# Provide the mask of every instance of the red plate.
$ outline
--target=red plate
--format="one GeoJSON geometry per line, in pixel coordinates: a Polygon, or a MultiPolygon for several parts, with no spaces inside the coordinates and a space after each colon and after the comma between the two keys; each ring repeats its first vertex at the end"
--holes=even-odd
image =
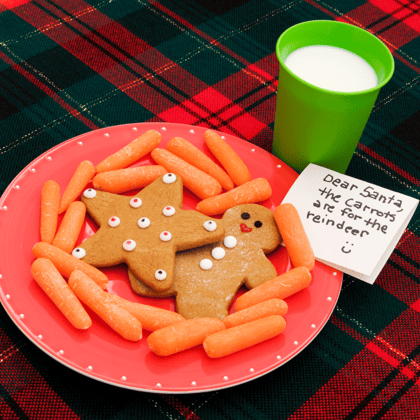
{"type": "MultiPolygon", "coordinates": [[[[90,312],[94,324],[88,331],[78,331],[71,326],[33,280],[29,269],[34,258],[30,249],[39,241],[40,195],[43,184],[50,179],[57,181],[63,192],[77,166],[82,160],[91,160],[95,165],[147,130],[154,129],[162,133],[161,148],[174,136],[182,137],[210,155],[204,143],[204,128],[178,124],[156,123],[139,123],[106,128],[88,133],[67,141],[53,148],[36,159],[17,176],[0,199],[0,228],[2,235],[0,246],[0,299],[8,314],[22,332],[36,345],[56,360],[80,373],[100,381],[125,388],[158,393],[191,393],[222,389],[243,383],[261,376],[279,367],[303,350],[317,335],[330,317],[339,295],[342,281],[342,273],[318,262],[313,271],[313,280],[309,288],[287,299],[289,310],[286,316],[287,326],[283,334],[266,342],[221,359],[209,359],[200,346],[169,357],[159,357],[150,352],[146,340],[148,333],[144,331],[144,338],[136,343],[126,341],[116,334],[94,314],[90,312]]],[[[298,175],[291,168],[269,153],[247,142],[226,134],[220,133],[242,158],[250,170],[253,178],[264,177],[271,183],[273,196],[261,204],[273,210],[278,206],[298,175]]],[[[104,270],[110,279],[108,290],[125,298],[174,310],[174,300],[141,298],[133,293],[128,283],[127,268],[121,265],[104,270]]],[[[280,274],[290,269],[290,262],[283,246],[268,256],[280,274]]],[[[77,243],[92,235],[97,226],[88,217],[77,243]]],[[[184,209],[194,209],[198,198],[185,189],[184,198],[184,209]]],[[[135,165],[152,164],[149,155],[135,165]]]]}

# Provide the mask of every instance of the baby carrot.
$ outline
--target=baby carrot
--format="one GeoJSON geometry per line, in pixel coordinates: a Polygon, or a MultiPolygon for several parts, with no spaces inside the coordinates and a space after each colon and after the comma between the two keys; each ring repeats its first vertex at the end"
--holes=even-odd
{"type": "Polygon", "coordinates": [[[86,329],[90,327],[92,323],[90,318],[80,302],[59,272],[50,260],[43,258],[39,258],[34,261],[31,268],[31,272],[33,277],[38,284],[72,325],[78,329],[86,329]]]}
{"type": "Polygon", "coordinates": [[[63,213],[73,201],[75,201],[93,177],[95,173],[95,169],[92,163],[86,160],[81,162],[77,168],[64,192],[60,202],[59,214],[63,213]]]}
{"type": "Polygon", "coordinates": [[[287,203],[279,206],[274,210],[274,215],[276,222],[292,263],[294,267],[304,266],[311,270],[314,268],[315,262],[315,256],[303,226],[298,212],[292,204],[287,203]]]}
{"type": "Polygon", "coordinates": [[[268,199],[272,193],[271,187],[267,180],[263,178],[258,178],[217,196],[207,198],[197,204],[196,209],[198,211],[209,216],[223,213],[230,208],[240,204],[255,203],[268,199]]]}
{"type": "Polygon", "coordinates": [[[272,315],[267,317],[256,320],[217,332],[210,335],[204,340],[203,345],[204,349],[209,357],[214,358],[223,357],[247,348],[272,338],[282,333],[286,327],[286,323],[283,317],[279,315],[272,315]]]}
{"type": "Polygon", "coordinates": [[[152,151],[152,158],[160,165],[170,172],[179,175],[182,179],[184,186],[200,198],[203,199],[222,193],[222,188],[220,184],[216,179],[193,166],[184,160],[178,157],[172,153],[164,149],[159,149],[157,148],[152,151]]]}
{"type": "Polygon", "coordinates": [[[108,296],[109,294],[101,289],[93,280],[80,271],[76,270],[69,277],[68,284],[78,298],[115,331],[124,338],[131,341],[139,341],[142,337],[142,326],[140,322],[127,311],[119,305],[112,301],[108,296]]]}
{"type": "Polygon", "coordinates": [[[175,137],[168,142],[166,149],[180,158],[213,177],[221,184],[222,188],[228,191],[234,188],[234,183],[228,174],[218,165],[204,153],[192,144],[181,137],[175,137]]]}
{"type": "Polygon", "coordinates": [[[227,142],[223,139],[215,132],[211,130],[207,130],[204,134],[205,142],[210,150],[222,165],[233,181],[238,186],[246,183],[251,180],[251,175],[246,165],[234,150],[229,146],[227,142]]]}
{"type": "Polygon", "coordinates": [[[168,356],[196,346],[202,344],[205,338],[212,333],[225,329],[225,326],[222,321],[216,318],[196,318],[180,322],[153,332],[148,337],[147,342],[151,350],[156,354],[160,356],[168,356]]]}
{"type": "Polygon", "coordinates": [[[145,187],[151,183],[161,175],[162,175],[168,172],[162,166],[156,165],[149,165],[145,166],[114,170],[109,172],[105,172],[98,174],[94,177],[92,182],[95,189],[117,194],[145,187]]]}
{"type": "Polygon", "coordinates": [[[64,277],[69,278],[73,270],[80,270],[95,281],[102,289],[106,289],[108,282],[107,276],[101,272],[101,271],[58,248],[47,243],[39,242],[33,247],[32,252],[36,258],[46,258],[52,261],[52,262],[58,270],[64,277]]]}
{"type": "Polygon", "coordinates": [[[238,297],[235,303],[235,310],[239,311],[266,300],[274,298],[284,299],[305,288],[310,284],[312,277],[310,271],[305,267],[300,267],[289,270],[285,273],[270,280],[250,290],[238,297]]]}
{"type": "Polygon", "coordinates": [[[41,208],[40,229],[41,241],[51,244],[56,233],[58,216],[60,199],[60,187],[55,181],[49,180],[43,186],[41,196],[41,208]]]}
{"type": "Polygon", "coordinates": [[[186,319],[176,312],[138,303],[132,302],[113,294],[109,294],[110,299],[121,306],[130,313],[137,319],[140,321],[144,329],[150,331],[154,331],[184,320],[186,319]]]}
{"type": "Polygon", "coordinates": [[[283,300],[274,298],[259,303],[250,307],[236,312],[231,314],[223,319],[223,322],[227,328],[232,328],[232,327],[259,319],[272,315],[278,315],[283,316],[287,313],[288,307],[287,303],[283,300]]]}
{"type": "Polygon", "coordinates": [[[76,200],[75,202],[71,203],[66,211],[53,242],[52,245],[68,253],[72,251],[78,238],[85,220],[86,208],[85,203],[76,200]]]}
{"type": "Polygon", "coordinates": [[[95,169],[97,173],[107,172],[113,170],[125,168],[146,155],[159,145],[161,138],[160,133],[154,130],[148,130],[140,136],[115,153],[111,155],[98,164],[95,169]]]}

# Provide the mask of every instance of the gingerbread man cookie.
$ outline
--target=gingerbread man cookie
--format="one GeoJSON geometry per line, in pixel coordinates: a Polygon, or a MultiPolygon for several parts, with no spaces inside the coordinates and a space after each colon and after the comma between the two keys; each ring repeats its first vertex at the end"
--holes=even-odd
{"type": "Polygon", "coordinates": [[[83,194],[81,200],[85,203],[88,213],[100,227],[96,233],[74,250],[71,254],[96,267],[106,267],[126,263],[132,272],[147,285],[154,290],[161,292],[171,288],[174,276],[175,252],[180,251],[215,242],[224,237],[224,227],[218,220],[212,219],[194,210],[182,210],[183,198],[183,184],[180,176],[170,173],[161,176],[134,196],[126,196],[88,189],[83,194]]]}
{"type": "Polygon", "coordinates": [[[187,319],[202,317],[214,317],[222,319],[227,316],[229,307],[242,284],[249,288],[253,288],[277,276],[276,270],[265,254],[271,252],[281,244],[281,237],[272,211],[260,205],[254,204],[242,204],[229,209],[218,222],[225,227],[225,238],[216,243],[178,253],[176,257],[174,282],[171,288],[162,293],[157,293],[148,287],[137,278],[134,273],[129,271],[129,278],[132,289],[139,295],[153,297],[163,297],[176,296],[176,310],[187,319]]]}

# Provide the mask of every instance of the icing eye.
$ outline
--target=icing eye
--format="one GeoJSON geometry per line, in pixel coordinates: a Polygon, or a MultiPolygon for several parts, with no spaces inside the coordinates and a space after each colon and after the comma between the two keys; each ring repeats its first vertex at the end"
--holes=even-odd
{"type": "Polygon", "coordinates": [[[145,217],[140,219],[139,218],[138,223],[139,227],[145,229],[143,228],[148,228],[146,227],[150,226],[150,220],[147,218],[145,217]]]}
{"type": "Polygon", "coordinates": [[[203,226],[206,230],[212,232],[210,231],[214,231],[217,229],[217,225],[216,222],[210,220],[205,222],[204,222],[203,226]]]}
{"type": "Polygon", "coordinates": [[[171,216],[175,214],[175,208],[171,206],[166,206],[163,210],[163,214],[166,216],[171,216]]]}
{"type": "Polygon", "coordinates": [[[130,206],[134,208],[139,208],[142,204],[142,200],[140,198],[136,197],[135,197],[130,200],[130,206]]]}
{"type": "Polygon", "coordinates": [[[123,244],[123,249],[127,251],[131,251],[135,249],[136,245],[136,242],[134,240],[128,239],[130,240],[126,240],[123,244]]]}
{"type": "Polygon", "coordinates": [[[204,270],[208,270],[212,268],[213,264],[211,260],[209,259],[204,259],[200,261],[200,267],[204,270]]]}
{"type": "Polygon", "coordinates": [[[96,191],[94,189],[90,188],[88,189],[83,192],[83,196],[87,198],[92,198],[96,197],[96,191]]]}
{"type": "Polygon", "coordinates": [[[245,220],[249,219],[250,218],[250,214],[245,212],[241,214],[241,218],[245,220]]]}
{"type": "Polygon", "coordinates": [[[172,173],[168,173],[164,175],[163,178],[162,177],[164,183],[169,184],[174,183],[176,180],[176,175],[172,173]]]}
{"type": "Polygon", "coordinates": [[[118,217],[114,216],[112,217],[108,220],[108,223],[111,228],[112,227],[117,227],[120,223],[120,219],[118,217]]]}
{"type": "Polygon", "coordinates": [[[161,281],[165,279],[166,279],[167,275],[165,271],[160,269],[155,272],[155,277],[156,279],[161,281]]]}
{"type": "Polygon", "coordinates": [[[165,242],[171,240],[172,236],[170,232],[167,231],[163,231],[160,235],[160,239],[165,242]]]}
{"type": "Polygon", "coordinates": [[[224,239],[224,243],[225,247],[230,248],[234,248],[237,244],[237,239],[233,236],[226,236],[224,239]]]}
{"type": "Polygon", "coordinates": [[[217,247],[212,250],[212,255],[214,259],[219,260],[225,257],[226,251],[221,247],[217,247]]]}
{"type": "Polygon", "coordinates": [[[77,247],[79,248],[75,248],[72,252],[72,255],[77,258],[80,259],[86,256],[86,252],[83,248],[77,247]]]}
{"type": "Polygon", "coordinates": [[[256,221],[254,224],[254,226],[257,228],[259,228],[264,224],[260,221],[256,221]]]}

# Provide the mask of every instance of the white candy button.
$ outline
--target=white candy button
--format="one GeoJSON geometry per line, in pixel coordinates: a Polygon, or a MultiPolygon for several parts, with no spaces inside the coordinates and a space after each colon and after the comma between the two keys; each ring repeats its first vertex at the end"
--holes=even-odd
{"type": "Polygon", "coordinates": [[[208,270],[212,268],[213,264],[211,260],[209,259],[204,259],[200,261],[200,267],[204,270],[208,270]]]}
{"type": "Polygon", "coordinates": [[[128,239],[130,240],[126,240],[123,244],[123,249],[127,251],[131,251],[135,249],[136,245],[136,242],[134,240],[128,239]]]}
{"type": "Polygon", "coordinates": [[[111,228],[112,227],[117,227],[120,223],[120,219],[118,217],[114,216],[112,217],[108,220],[108,223],[111,228]]]}
{"type": "Polygon", "coordinates": [[[140,228],[144,228],[143,229],[148,227],[149,225],[150,227],[150,220],[147,218],[142,218],[138,220],[138,224],[140,228]]]}
{"type": "Polygon", "coordinates": [[[163,214],[166,216],[171,216],[175,214],[175,208],[171,206],[166,206],[163,210],[163,214]]]}
{"type": "Polygon", "coordinates": [[[160,235],[160,239],[165,242],[171,240],[172,236],[170,232],[166,231],[163,231],[160,235]]]}
{"type": "Polygon", "coordinates": [[[139,198],[135,197],[130,200],[130,206],[134,208],[139,208],[142,204],[142,200],[139,198]]]}
{"type": "Polygon", "coordinates": [[[81,258],[85,257],[86,253],[86,251],[82,248],[78,247],[72,251],[72,255],[77,258],[81,259],[81,258]]]}
{"type": "Polygon", "coordinates": [[[155,273],[155,277],[156,279],[161,281],[165,279],[166,279],[167,274],[166,273],[164,270],[157,270],[155,273]]]}
{"type": "Polygon", "coordinates": [[[237,239],[235,237],[231,236],[227,236],[226,238],[225,236],[224,243],[225,247],[230,248],[234,248],[237,244],[237,239]]]}
{"type": "Polygon", "coordinates": [[[84,197],[88,198],[92,198],[96,197],[96,191],[94,189],[88,188],[90,189],[85,190],[83,194],[84,197]]]}
{"type": "Polygon", "coordinates": [[[219,260],[225,257],[226,252],[223,248],[219,247],[217,247],[212,250],[212,256],[217,260],[219,260]]]}
{"type": "Polygon", "coordinates": [[[174,183],[176,180],[176,175],[172,173],[168,173],[164,175],[163,178],[162,177],[164,183],[169,184],[174,183]]]}
{"type": "Polygon", "coordinates": [[[212,221],[206,221],[203,225],[206,230],[211,232],[217,229],[217,225],[216,222],[212,221]]]}

